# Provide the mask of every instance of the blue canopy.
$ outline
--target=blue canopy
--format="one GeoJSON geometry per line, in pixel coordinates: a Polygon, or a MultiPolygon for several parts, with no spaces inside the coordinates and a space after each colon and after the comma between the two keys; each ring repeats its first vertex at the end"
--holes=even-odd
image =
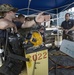
{"type": "Polygon", "coordinates": [[[70,8],[74,6],[74,0],[0,0],[0,4],[10,4],[15,7],[19,9],[17,13],[26,14],[32,14],[37,13],[43,11],[52,12],[50,13],[55,13],[56,15],[58,9],[58,12],[61,12],[64,8],[64,10],[70,8]],[[52,11],[50,11],[51,9],[52,11]],[[53,9],[54,9],[55,10],[53,10],[53,9]]]}

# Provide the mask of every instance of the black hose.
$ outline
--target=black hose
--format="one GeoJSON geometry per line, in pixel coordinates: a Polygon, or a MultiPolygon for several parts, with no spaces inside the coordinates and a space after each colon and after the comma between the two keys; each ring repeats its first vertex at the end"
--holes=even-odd
{"type": "Polygon", "coordinates": [[[10,29],[6,29],[6,36],[4,49],[4,61],[6,61],[7,57],[7,50],[8,38],[8,30],[10,29]]]}

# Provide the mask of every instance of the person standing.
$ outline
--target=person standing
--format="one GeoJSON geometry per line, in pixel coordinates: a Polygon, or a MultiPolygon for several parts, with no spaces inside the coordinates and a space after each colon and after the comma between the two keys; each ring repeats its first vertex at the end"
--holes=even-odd
{"type": "Polygon", "coordinates": [[[70,13],[66,13],[65,16],[65,21],[63,21],[61,25],[63,32],[63,39],[67,39],[68,32],[74,30],[74,20],[72,19],[70,19],[70,13]]]}

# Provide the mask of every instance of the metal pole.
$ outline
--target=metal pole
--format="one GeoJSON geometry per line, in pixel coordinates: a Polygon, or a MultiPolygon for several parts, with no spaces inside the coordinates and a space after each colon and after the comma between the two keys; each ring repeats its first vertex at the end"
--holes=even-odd
{"type": "Polygon", "coordinates": [[[59,36],[58,25],[58,8],[56,9],[57,11],[57,47],[59,47],[59,36]]]}
{"type": "Polygon", "coordinates": [[[46,22],[44,22],[44,47],[45,45],[45,40],[46,40],[45,36],[46,26],[46,22]]]}
{"type": "Polygon", "coordinates": [[[29,15],[29,9],[31,2],[31,0],[29,0],[28,5],[28,10],[27,15],[29,15]]]}

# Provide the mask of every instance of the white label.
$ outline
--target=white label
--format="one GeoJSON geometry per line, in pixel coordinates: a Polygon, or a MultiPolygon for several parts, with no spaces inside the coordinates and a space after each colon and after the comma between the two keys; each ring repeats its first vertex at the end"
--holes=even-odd
{"type": "Polygon", "coordinates": [[[74,42],[66,40],[63,40],[60,48],[61,51],[74,58],[74,42]]]}

